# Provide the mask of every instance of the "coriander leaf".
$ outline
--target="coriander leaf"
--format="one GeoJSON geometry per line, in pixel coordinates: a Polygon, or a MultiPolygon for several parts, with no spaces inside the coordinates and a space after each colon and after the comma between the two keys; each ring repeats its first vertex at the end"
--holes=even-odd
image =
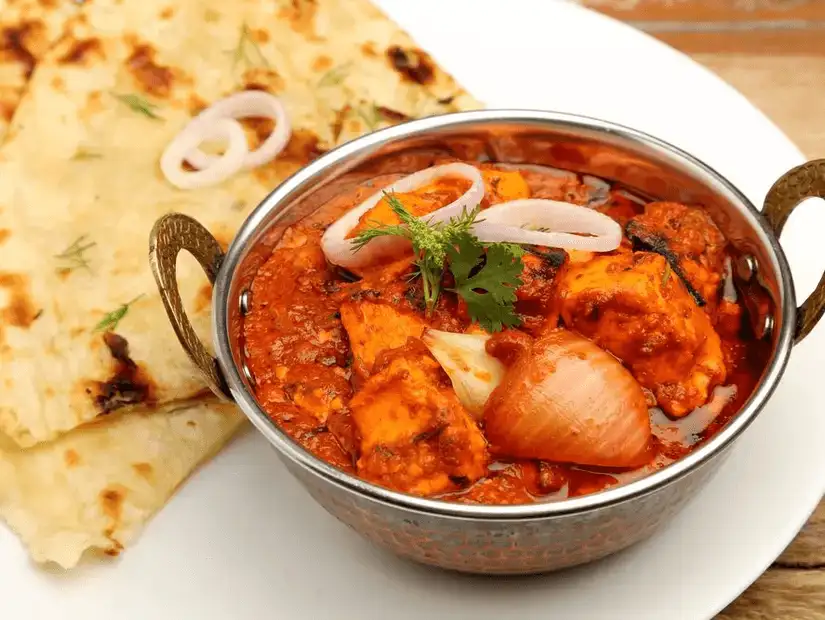
{"type": "Polygon", "coordinates": [[[450,269],[457,283],[468,280],[473,269],[480,263],[484,256],[484,246],[473,235],[468,232],[461,234],[456,234],[453,240],[453,245],[448,251],[450,263],[450,269]]]}
{"type": "Polygon", "coordinates": [[[666,285],[671,275],[671,269],[670,264],[666,259],[665,262],[665,267],[662,278],[662,286],[666,285]]]}
{"type": "Polygon", "coordinates": [[[371,131],[375,131],[382,118],[375,103],[365,103],[357,108],[356,112],[358,115],[364,122],[367,128],[371,131]]]}
{"type": "Polygon", "coordinates": [[[232,52],[233,58],[233,70],[242,61],[246,64],[247,68],[258,66],[270,68],[270,64],[262,52],[252,33],[246,24],[242,24],[237,46],[232,52]],[[257,61],[250,57],[249,49],[257,57],[257,61]]]}
{"type": "Polygon", "coordinates": [[[93,151],[80,147],[74,154],[71,159],[76,161],[102,158],[102,154],[98,152],[93,151]]]}
{"type": "Polygon", "coordinates": [[[124,94],[112,93],[112,96],[135,112],[146,116],[154,120],[164,120],[154,110],[159,107],[136,94],[124,94]]]}
{"type": "Polygon", "coordinates": [[[353,62],[349,61],[329,69],[319,80],[317,84],[318,88],[323,88],[338,85],[342,83],[352,68],[353,62]]]}
{"type": "Polygon", "coordinates": [[[90,263],[85,254],[91,248],[96,246],[96,242],[87,240],[87,235],[81,235],[60,253],[53,256],[62,262],[62,268],[70,272],[78,268],[83,268],[90,271],[90,263]]]}
{"type": "Polygon", "coordinates": [[[471,319],[479,324],[486,330],[492,332],[500,331],[504,327],[513,327],[520,324],[520,319],[513,308],[516,297],[515,290],[522,283],[519,277],[523,269],[521,258],[523,252],[520,247],[513,244],[499,243],[487,244],[485,258],[484,246],[468,232],[456,239],[456,244],[448,249],[450,268],[455,280],[455,291],[466,303],[471,319]]]}
{"type": "Polygon", "coordinates": [[[409,212],[394,193],[384,191],[384,198],[399,220],[400,224],[380,224],[361,231],[353,238],[354,251],[358,251],[373,239],[382,236],[400,236],[410,240],[416,257],[417,276],[421,278],[423,295],[428,313],[438,301],[441,289],[441,283],[449,250],[461,240],[477,244],[476,262],[483,253],[483,246],[477,242],[469,231],[479,211],[479,207],[469,210],[465,209],[460,216],[453,218],[446,222],[433,222],[423,217],[418,217],[409,212]]]}
{"type": "Polygon", "coordinates": [[[144,296],[142,293],[128,302],[124,303],[115,310],[105,315],[101,321],[95,326],[94,330],[95,332],[104,331],[113,331],[128,312],[132,304],[144,296]]]}

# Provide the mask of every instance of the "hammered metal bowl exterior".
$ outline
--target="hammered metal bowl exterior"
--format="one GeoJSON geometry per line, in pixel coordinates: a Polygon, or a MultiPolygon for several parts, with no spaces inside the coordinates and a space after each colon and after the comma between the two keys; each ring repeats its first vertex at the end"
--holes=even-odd
{"type": "MultiPolygon", "coordinates": [[[[222,264],[215,283],[214,333],[217,361],[232,396],[260,432],[269,440],[290,472],[328,512],[367,539],[393,553],[418,562],[456,571],[483,574],[529,574],[566,568],[608,556],[650,536],[682,508],[718,468],[733,443],[757,415],[782,375],[793,343],[796,309],[790,270],[774,233],[782,224],[762,218],[747,198],[722,177],[688,154],[650,136],[601,121],[550,112],[512,111],[482,111],[423,119],[357,139],[324,156],[283,183],[264,200],[239,231],[222,264]],[[679,461],[646,477],[598,493],[561,502],[515,506],[470,506],[408,496],[364,482],[323,463],[299,446],[271,421],[254,397],[254,385],[241,373],[244,345],[237,335],[243,304],[239,302],[257,270],[289,224],[314,209],[312,200],[339,180],[365,171],[374,175],[385,159],[433,145],[465,146],[469,140],[486,145],[479,153],[495,161],[548,165],[623,181],[651,196],[707,205],[737,250],[759,262],[760,284],[774,303],[773,356],[751,398],[721,432],[679,461]]],[[[787,183],[779,184],[773,213],[781,217],[800,192],[785,196],[787,183]]],[[[825,292],[811,301],[810,328],[818,320],[825,292]]]]}
{"type": "Polygon", "coordinates": [[[549,572],[593,561],[615,553],[647,538],[660,526],[675,515],[717,469],[725,453],[720,453],[717,458],[692,471],[676,483],[662,487],[642,497],[583,513],[525,520],[500,520],[457,518],[430,515],[379,501],[367,496],[353,493],[283,458],[283,462],[316,501],[335,517],[368,540],[401,557],[445,569],[469,573],[508,575],[549,572]]]}

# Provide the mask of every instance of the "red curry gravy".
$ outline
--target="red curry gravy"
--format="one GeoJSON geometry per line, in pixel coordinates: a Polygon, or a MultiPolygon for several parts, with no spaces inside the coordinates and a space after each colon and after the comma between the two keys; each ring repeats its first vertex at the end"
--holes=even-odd
{"type": "MultiPolygon", "coordinates": [[[[354,356],[341,314],[342,304],[367,300],[386,306],[395,321],[406,316],[439,330],[461,332],[471,327],[469,317],[453,294],[446,292],[428,317],[422,309],[420,284],[410,277],[410,260],[401,260],[361,274],[359,279],[328,264],[319,244],[326,228],[341,215],[402,175],[380,175],[332,199],[314,213],[286,230],[276,249],[258,272],[252,284],[249,310],[242,323],[247,365],[256,381],[256,398],[273,421],[307,451],[349,474],[363,475],[359,468],[359,430],[349,404],[372,370],[354,356]]],[[[670,238],[678,256],[685,257],[681,271],[707,299],[702,310],[709,313],[720,340],[727,372],[725,384],[736,386],[736,395],[703,433],[674,440],[653,436],[657,457],[649,466],[633,471],[617,471],[552,462],[508,459],[491,454],[485,465],[486,475],[475,481],[452,477],[446,489],[431,495],[454,501],[487,504],[515,504],[584,495],[639,477],[679,459],[713,436],[743,404],[758,382],[769,353],[769,344],[754,338],[742,303],[721,296],[725,275],[718,266],[728,258],[727,242],[700,208],[677,205],[664,214],[615,185],[597,190],[573,173],[545,172],[528,166],[520,171],[491,164],[477,164],[487,172],[485,206],[526,190],[529,197],[567,201],[596,208],[626,227],[637,220],[656,228],[661,219],[661,237],[670,238]],[[721,242],[710,258],[701,238],[717,234],[721,242]],[[722,276],[691,279],[701,264],[722,276]]],[[[516,307],[523,321],[518,329],[533,336],[564,321],[554,309],[554,278],[584,257],[551,248],[531,248],[525,256],[524,278],[516,307]]],[[[467,189],[453,178],[422,198],[445,205],[467,189]]],[[[373,369],[379,367],[392,352],[377,351],[373,369]]],[[[385,455],[389,467],[397,467],[392,450],[385,455]]],[[[420,205],[410,198],[405,204],[415,213],[420,205]]],[[[442,370],[441,385],[451,386],[442,370]]],[[[633,244],[626,238],[622,246],[633,244]]]]}

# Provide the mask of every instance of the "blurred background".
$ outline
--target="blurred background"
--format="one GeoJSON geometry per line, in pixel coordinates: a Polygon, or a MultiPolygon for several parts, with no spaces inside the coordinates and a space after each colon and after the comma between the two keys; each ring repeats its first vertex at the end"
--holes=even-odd
{"type": "Polygon", "coordinates": [[[825,0],[574,0],[578,3],[624,21],[686,53],[721,76],[744,94],[778,124],[809,157],[825,157],[825,118],[819,114],[825,89],[825,0]]]}

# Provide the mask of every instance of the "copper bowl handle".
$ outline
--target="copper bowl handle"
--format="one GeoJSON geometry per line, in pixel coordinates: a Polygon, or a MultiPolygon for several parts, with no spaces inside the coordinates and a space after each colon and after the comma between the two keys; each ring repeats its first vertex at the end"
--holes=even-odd
{"type": "Polygon", "coordinates": [[[210,283],[214,284],[225,255],[219,244],[209,231],[191,217],[176,212],[162,216],[155,224],[150,234],[149,259],[156,283],[168,317],[183,348],[193,363],[199,368],[211,390],[219,397],[232,400],[227,384],[215,358],[211,355],[196,334],[185,312],[177,283],[176,271],[177,257],[181,250],[185,250],[195,257],[205,271],[210,283]]]}
{"type": "MultiPolygon", "coordinates": [[[[778,179],[768,193],[764,203],[763,214],[776,236],[779,237],[790,215],[801,202],[808,198],[825,198],[825,159],[811,161],[794,168],[778,179]]],[[[798,310],[795,331],[795,343],[800,342],[814,328],[825,312],[825,274],[823,274],[815,289],[798,310]]]]}

